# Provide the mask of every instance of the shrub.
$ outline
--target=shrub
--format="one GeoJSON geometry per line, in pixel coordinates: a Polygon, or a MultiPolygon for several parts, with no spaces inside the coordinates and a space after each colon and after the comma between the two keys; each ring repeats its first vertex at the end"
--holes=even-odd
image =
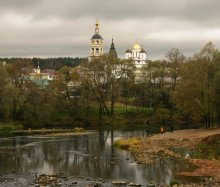
{"type": "Polygon", "coordinates": [[[170,185],[171,187],[175,185],[180,185],[180,182],[174,180],[170,182],[170,185]]]}
{"type": "Polygon", "coordinates": [[[75,127],[73,131],[76,132],[85,132],[85,129],[80,127],[76,127],[76,129],[75,127]]]}
{"type": "Polygon", "coordinates": [[[135,147],[140,145],[140,143],[141,139],[139,138],[130,138],[126,140],[124,139],[120,139],[114,142],[114,146],[118,147],[118,148],[127,150],[131,148],[131,147],[135,147]]]}
{"type": "Polygon", "coordinates": [[[20,123],[19,125],[15,124],[1,124],[0,127],[0,132],[4,133],[8,133],[16,130],[22,130],[23,128],[23,127],[20,123]]]}
{"type": "Polygon", "coordinates": [[[4,128],[4,126],[0,128],[0,131],[6,133],[10,132],[14,129],[13,128],[9,126],[5,126],[4,128]]]}

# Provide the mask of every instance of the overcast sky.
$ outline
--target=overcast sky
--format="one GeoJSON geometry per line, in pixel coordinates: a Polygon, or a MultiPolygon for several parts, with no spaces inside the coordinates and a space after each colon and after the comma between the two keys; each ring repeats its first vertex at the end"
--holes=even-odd
{"type": "Polygon", "coordinates": [[[106,53],[109,49],[112,36],[114,37],[115,45],[118,53],[120,57],[124,57],[124,52],[127,48],[131,48],[137,41],[147,51],[149,59],[159,59],[164,58],[166,53],[172,48],[178,48],[187,56],[199,51],[207,42],[212,41],[219,50],[220,48],[220,0],[0,0],[0,57],[55,57],[60,56],[81,57],[85,57],[89,55],[89,46],[90,40],[94,32],[94,25],[98,16],[100,24],[100,32],[104,40],[106,53]]]}

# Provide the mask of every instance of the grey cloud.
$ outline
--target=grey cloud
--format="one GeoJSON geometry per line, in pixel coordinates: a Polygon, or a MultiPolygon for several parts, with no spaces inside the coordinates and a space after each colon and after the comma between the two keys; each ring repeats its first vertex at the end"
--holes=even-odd
{"type": "Polygon", "coordinates": [[[87,56],[89,52],[89,41],[94,31],[94,24],[98,16],[100,23],[100,28],[105,44],[105,51],[108,51],[112,36],[114,36],[117,49],[120,57],[124,57],[124,52],[127,48],[131,48],[136,41],[142,45],[148,52],[149,58],[163,58],[166,52],[173,47],[179,48],[187,54],[193,53],[200,49],[211,38],[216,45],[216,47],[220,47],[220,36],[204,37],[200,34],[216,28],[216,32],[220,31],[220,26],[219,22],[220,12],[219,10],[220,4],[219,0],[147,0],[114,0],[110,1],[96,0],[0,0],[0,56],[87,56]],[[178,38],[173,37],[171,33],[179,33],[186,33],[191,37],[182,39],[180,34],[178,38]],[[198,32],[197,41],[192,39],[198,32]],[[161,32],[163,36],[157,37],[161,32]],[[8,21],[7,14],[10,18],[8,21]],[[195,32],[191,33],[192,29],[195,32]]]}
{"type": "Polygon", "coordinates": [[[0,3],[1,8],[13,8],[18,9],[27,7],[25,8],[27,8],[31,6],[35,6],[33,5],[38,4],[42,2],[42,0],[1,0],[0,3]]]}
{"type": "Polygon", "coordinates": [[[0,0],[0,9],[4,10],[5,8],[13,10],[11,11],[19,12],[23,13],[24,10],[30,14],[32,14],[35,19],[39,19],[47,17],[58,17],[62,19],[74,19],[82,17],[99,17],[103,19],[111,20],[112,19],[116,20],[125,19],[140,19],[156,17],[166,17],[175,19],[176,18],[186,20],[205,22],[208,21],[218,20],[220,14],[219,10],[220,4],[220,0],[180,0],[176,1],[170,0],[116,0],[109,1],[97,0],[31,0],[21,0],[17,1],[13,0],[6,0],[8,1],[0,0]]]}

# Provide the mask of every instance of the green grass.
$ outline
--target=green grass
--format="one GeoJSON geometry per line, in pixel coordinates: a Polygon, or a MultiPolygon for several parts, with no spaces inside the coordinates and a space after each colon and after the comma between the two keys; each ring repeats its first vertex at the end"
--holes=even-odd
{"type": "Polygon", "coordinates": [[[20,124],[16,122],[0,122],[0,133],[6,134],[12,132],[12,131],[21,130],[24,128],[23,125],[20,124]]]}
{"type": "MultiPolygon", "coordinates": [[[[114,107],[114,114],[117,115],[117,114],[120,115],[124,115],[132,113],[142,113],[151,114],[153,111],[153,109],[140,107],[129,105],[126,106],[125,104],[121,103],[116,103],[114,107]]],[[[107,105],[110,110],[110,103],[107,104],[107,105]]]]}

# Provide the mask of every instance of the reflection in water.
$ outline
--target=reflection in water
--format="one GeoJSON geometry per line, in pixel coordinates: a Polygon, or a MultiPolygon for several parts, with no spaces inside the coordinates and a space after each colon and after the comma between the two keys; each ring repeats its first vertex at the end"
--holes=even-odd
{"type": "Polygon", "coordinates": [[[116,149],[112,145],[113,139],[124,138],[134,136],[141,136],[143,135],[141,131],[138,132],[100,131],[98,133],[94,134],[61,138],[33,137],[17,137],[5,139],[0,139],[0,176],[3,175],[12,173],[19,174],[26,174],[35,172],[39,172],[47,174],[55,174],[64,173],[68,176],[80,176],[110,179],[122,179],[131,182],[135,182],[143,184],[146,184],[150,182],[159,183],[165,182],[168,183],[175,178],[176,179],[175,173],[182,170],[188,170],[192,169],[188,164],[183,162],[183,161],[171,159],[167,160],[157,160],[155,165],[149,166],[136,164],[129,152],[116,149]]]}

